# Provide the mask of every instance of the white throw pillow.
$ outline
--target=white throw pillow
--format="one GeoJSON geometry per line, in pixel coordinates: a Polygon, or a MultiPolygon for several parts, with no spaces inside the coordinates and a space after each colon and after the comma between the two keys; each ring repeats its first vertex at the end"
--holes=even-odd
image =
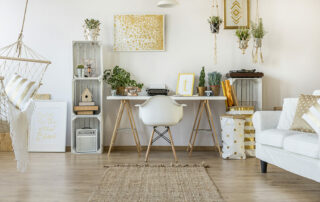
{"type": "Polygon", "coordinates": [[[277,129],[288,130],[289,130],[292,124],[294,119],[297,106],[299,98],[285,98],[284,100],[283,109],[280,116],[280,119],[278,124],[277,129]]]}
{"type": "Polygon", "coordinates": [[[14,106],[23,111],[26,109],[32,97],[36,91],[39,87],[39,83],[31,81],[18,75],[19,74],[14,74],[5,87],[5,90],[9,100],[14,106]]]}

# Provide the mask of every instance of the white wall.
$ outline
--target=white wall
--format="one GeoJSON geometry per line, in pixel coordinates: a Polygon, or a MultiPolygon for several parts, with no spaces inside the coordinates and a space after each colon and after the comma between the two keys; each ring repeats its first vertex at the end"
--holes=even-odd
{"type": "MultiPolygon", "coordinates": [[[[234,35],[234,30],[222,30],[218,37],[218,65],[213,65],[213,37],[209,30],[209,26],[206,20],[211,13],[209,0],[179,0],[180,5],[170,9],[163,9],[155,7],[157,0],[29,0],[29,8],[25,27],[24,42],[53,62],[44,79],[44,84],[41,88],[41,92],[51,93],[54,100],[65,100],[69,102],[69,112],[70,112],[72,68],[72,40],[83,40],[83,34],[82,25],[85,18],[96,18],[102,21],[102,30],[100,39],[104,42],[104,67],[108,68],[119,65],[131,72],[137,80],[143,82],[147,85],[152,82],[164,82],[171,90],[175,89],[178,72],[194,72],[199,74],[201,66],[206,66],[207,72],[216,70],[225,73],[232,69],[243,68],[255,68],[265,73],[263,94],[264,108],[269,109],[275,106],[281,105],[283,97],[294,97],[302,93],[309,93],[320,87],[320,67],[320,36],[320,23],[319,18],[320,0],[260,0],[260,14],[264,19],[265,26],[268,32],[264,40],[263,49],[265,63],[261,65],[253,65],[251,61],[251,47],[247,50],[247,54],[243,56],[237,46],[237,40],[234,35]],[[112,52],[113,14],[127,14],[129,13],[162,13],[167,15],[166,24],[166,52],[112,52]]],[[[12,42],[17,39],[21,23],[25,0],[0,0],[0,47],[12,42]]],[[[188,107],[185,112],[185,118],[180,125],[173,129],[174,137],[176,145],[186,145],[189,136],[196,103],[188,102],[188,107]]],[[[115,102],[105,102],[105,129],[106,143],[109,142],[115,119],[116,109],[119,103],[115,102]]],[[[133,137],[129,133],[118,136],[116,144],[133,144],[133,137]]],[[[149,131],[138,122],[141,140],[145,145],[149,136],[149,131]]],[[[200,134],[197,145],[212,145],[209,134],[200,134]]],[[[217,113],[224,113],[224,103],[217,103],[213,110],[217,113]]],[[[254,1],[252,1],[252,16],[254,16],[254,1]]],[[[219,5],[222,9],[222,0],[219,5]]],[[[70,120],[67,125],[70,129],[70,120]]]]}

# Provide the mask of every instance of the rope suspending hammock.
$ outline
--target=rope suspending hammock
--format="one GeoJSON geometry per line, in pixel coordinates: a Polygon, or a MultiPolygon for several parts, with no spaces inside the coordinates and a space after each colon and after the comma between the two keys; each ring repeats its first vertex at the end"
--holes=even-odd
{"type": "MultiPolygon", "coordinates": [[[[17,74],[24,78],[37,83],[41,84],[42,79],[45,72],[47,68],[51,63],[50,61],[38,54],[33,50],[23,43],[22,39],[28,4],[28,0],[26,0],[21,30],[19,34],[18,40],[14,43],[0,49],[0,133],[10,133],[12,139],[13,147],[18,165],[18,171],[19,169],[19,159],[24,158],[23,154],[27,153],[26,148],[26,142],[23,141],[27,139],[27,130],[26,134],[22,134],[21,125],[22,120],[16,120],[22,118],[18,115],[23,111],[16,109],[14,114],[10,107],[13,104],[11,104],[6,93],[5,87],[9,80],[16,74],[17,74]],[[18,154],[19,151],[23,153],[18,154]]],[[[28,125],[26,125],[26,129],[28,129],[28,125]]]]}

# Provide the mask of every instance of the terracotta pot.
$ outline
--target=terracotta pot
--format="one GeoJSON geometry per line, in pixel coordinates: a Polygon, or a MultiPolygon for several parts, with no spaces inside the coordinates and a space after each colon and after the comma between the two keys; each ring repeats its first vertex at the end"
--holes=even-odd
{"type": "Polygon", "coordinates": [[[207,91],[207,87],[197,87],[199,96],[204,96],[205,94],[206,89],[207,91]]]}
{"type": "Polygon", "coordinates": [[[117,91],[116,94],[122,96],[126,95],[125,94],[125,87],[117,87],[117,91]]]}
{"type": "Polygon", "coordinates": [[[220,94],[220,85],[213,85],[215,86],[210,86],[214,96],[219,96],[220,94]]]}

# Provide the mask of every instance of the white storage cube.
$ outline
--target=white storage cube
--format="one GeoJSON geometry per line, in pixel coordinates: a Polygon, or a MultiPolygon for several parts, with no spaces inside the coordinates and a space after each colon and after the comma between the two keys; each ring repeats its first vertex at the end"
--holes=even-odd
{"type": "Polygon", "coordinates": [[[222,151],[222,157],[225,159],[246,159],[246,156],[244,144],[244,135],[245,121],[245,117],[237,115],[222,115],[220,117],[222,132],[222,142],[223,146],[222,151]]]}
{"type": "Polygon", "coordinates": [[[76,132],[76,152],[81,153],[88,153],[97,152],[98,150],[98,134],[96,129],[77,129],[76,132]]]}

